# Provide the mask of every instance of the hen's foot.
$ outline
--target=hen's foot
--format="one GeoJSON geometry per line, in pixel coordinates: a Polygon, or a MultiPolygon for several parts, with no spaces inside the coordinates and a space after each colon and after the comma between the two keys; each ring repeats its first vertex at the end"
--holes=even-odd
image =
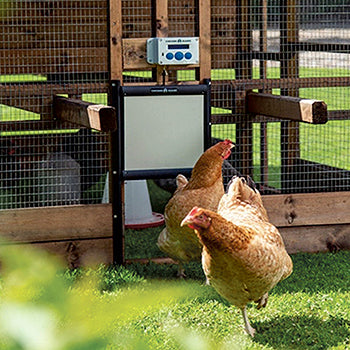
{"type": "Polygon", "coordinates": [[[259,305],[257,305],[257,309],[261,309],[262,307],[266,307],[268,299],[268,293],[265,293],[260,299],[255,302],[259,305]]]}
{"type": "Polygon", "coordinates": [[[254,328],[250,325],[246,310],[246,308],[245,306],[242,310],[243,317],[244,319],[245,329],[248,334],[253,338],[256,332],[254,328]]]}

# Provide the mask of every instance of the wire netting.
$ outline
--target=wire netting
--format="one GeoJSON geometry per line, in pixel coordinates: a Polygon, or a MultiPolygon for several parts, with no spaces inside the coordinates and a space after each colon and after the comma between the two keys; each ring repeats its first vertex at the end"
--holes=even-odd
{"type": "Polygon", "coordinates": [[[68,1],[31,1],[5,0],[0,3],[1,40],[0,45],[0,82],[1,86],[0,103],[0,187],[0,209],[88,203],[93,203],[99,200],[101,189],[108,166],[108,138],[106,134],[93,132],[87,129],[78,129],[74,125],[56,121],[52,109],[52,101],[54,95],[78,98],[88,101],[100,103],[107,103],[108,74],[107,57],[107,24],[108,4],[106,0],[68,1]]]}
{"type": "MultiPolygon", "coordinates": [[[[211,0],[211,22],[212,140],[229,138],[236,142],[235,151],[226,163],[225,182],[229,181],[235,167],[242,174],[252,176],[263,193],[316,192],[350,190],[350,127],[349,123],[350,97],[350,9],[347,0],[330,1],[282,0],[211,0]],[[249,90],[280,95],[323,100],[328,104],[328,122],[323,125],[314,125],[261,116],[254,116],[246,114],[246,95],[249,90]]],[[[96,103],[107,104],[109,76],[108,65],[108,14],[109,4],[108,0],[60,1],[3,0],[0,4],[1,37],[0,48],[0,209],[101,202],[108,166],[108,134],[79,128],[56,120],[52,110],[53,95],[73,97],[96,103]]],[[[158,1],[122,0],[122,39],[148,38],[156,35],[154,6],[158,1]]],[[[168,0],[166,36],[198,36],[199,21],[198,0],[168,0]]],[[[124,83],[156,83],[155,68],[124,70],[124,83]]],[[[172,83],[195,82],[197,78],[196,69],[189,67],[178,68],[168,67],[168,78],[172,83]]]]}

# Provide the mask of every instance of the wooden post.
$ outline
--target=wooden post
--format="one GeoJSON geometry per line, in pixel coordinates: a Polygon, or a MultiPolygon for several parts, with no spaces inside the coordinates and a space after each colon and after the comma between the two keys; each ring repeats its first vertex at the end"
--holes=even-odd
{"type": "Polygon", "coordinates": [[[122,48],[122,11],[121,0],[110,0],[109,3],[109,53],[110,79],[113,80],[119,80],[122,84],[123,76],[122,78],[123,68],[122,59],[123,55],[122,48]]]}
{"type": "Polygon", "coordinates": [[[200,65],[199,70],[199,80],[202,84],[206,79],[211,79],[211,0],[199,0],[198,6],[199,18],[199,32],[198,34],[200,39],[199,48],[200,65]]]}
{"type": "MultiPolygon", "coordinates": [[[[267,123],[263,121],[260,124],[260,183],[268,185],[268,146],[267,123]]],[[[267,6],[268,8],[267,0],[261,0],[260,2],[259,25],[260,23],[259,38],[259,46],[260,52],[267,53],[267,29],[268,15],[267,6]]],[[[260,79],[267,79],[267,63],[264,59],[259,62],[259,70],[260,79]]],[[[270,93],[272,89],[266,89],[266,88],[259,91],[262,92],[270,93]]]]}
{"type": "MultiPolygon", "coordinates": [[[[154,12],[153,31],[156,37],[165,38],[163,37],[168,37],[168,0],[153,0],[152,3],[153,10],[154,12]]],[[[166,66],[157,65],[155,71],[156,75],[156,79],[158,86],[168,82],[169,78],[166,66]]]]}
{"type": "MultiPolygon", "coordinates": [[[[236,125],[236,142],[237,154],[239,155],[238,166],[238,170],[245,175],[253,176],[253,131],[251,117],[246,113],[245,98],[245,91],[237,91],[234,93],[236,93],[234,104],[235,102],[236,113],[240,115],[239,120],[236,125]]],[[[250,0],[237,0],[237,21],[236,26],[237,48],[237,56],[236,79],[252,79],[252,63],[249,57],[252,46],[252,34],[250,26],[250,0]]]]}
{"type": "MultiPolygon", "coordinates": [[[[281,65],[281,78],[299,78],[299,69],[298,52],[294,49],[299,40],[298,38],[299,28],[297,21],[296,10],[297,12],[296,0],[282,0],[281,3],[280,37],[281,43],[280,48],[282,56],[281,65]]],[[[300,157],[299,130],[298,122],[284,121],[281,124],[281,182],[282,190],[290,193],[293,189],[294,180],[291,173],[297,169],[293,169],[296,162],[300,157]]],[[[281,89],[281,96],[299,96],[298,88],[281,89]]]]}

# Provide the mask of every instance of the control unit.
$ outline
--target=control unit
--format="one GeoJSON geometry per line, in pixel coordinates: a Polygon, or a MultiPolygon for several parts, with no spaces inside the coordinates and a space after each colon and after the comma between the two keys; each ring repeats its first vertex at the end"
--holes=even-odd
{"type": "Polygon", "coordinates": [[[164,65],[182,65],[199,64],[199,37],[167,37],[165,38],[151,38],[147,40],[147,62],[151,64],[164,65]]]}

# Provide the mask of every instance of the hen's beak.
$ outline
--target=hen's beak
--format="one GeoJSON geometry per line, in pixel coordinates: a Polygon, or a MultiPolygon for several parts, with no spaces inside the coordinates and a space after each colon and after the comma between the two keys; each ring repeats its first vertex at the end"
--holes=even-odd
{"type": "Polygon", "coordinates": [[[182,227],[186,225],[190,225],[193,224],[193,215],[197,213],[199,209],[196,205],[195,207],[192,208],[192,209],[182,221],[180,225],[182,227]]]}
{"type": "Polygon", "coordinates": [[[189,225],[193,223],[191,216],[188,214],[182,221],[180,225],[182,227],[186,225],[189,225]]]}

